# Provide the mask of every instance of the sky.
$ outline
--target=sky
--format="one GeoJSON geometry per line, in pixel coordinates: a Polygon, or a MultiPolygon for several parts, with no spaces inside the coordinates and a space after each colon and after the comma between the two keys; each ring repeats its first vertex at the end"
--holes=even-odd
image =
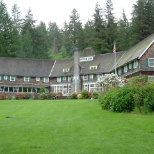
{"type": "MultiPolygon", "coordinates": [[[[92,19],[92,15],[94,14],[95,7],[97,2],[100,4],[101,8],[105,8],[105,0],[24,0],[3,0],[3,1],[6,5],[7,9],[11,15],[11,11],[13,4],[15,4],[16,3],[19,8],[20,14],[21,12],[21,17],[24,17],[27,13],[28,10],[31,9],[33,14],[33,18],[39,23],[41,21],[45,22],[47,26],[49,22],[56,22],[59,27],[62,28],[64,24],[65,20],[67,23],[69,20],[69,16],[70,16],[73,9],[75,8],[78,12],[80,16],[81,21],[84,25],[88,20],[88,19],[92,19]]],[[[114,10],[113,12],[116,18],[120,18],[123,8],[128,19],[130,19],[133,5],[134,4],[136,3],[136,0],[112,0],[113,4],[114,10]]]]}

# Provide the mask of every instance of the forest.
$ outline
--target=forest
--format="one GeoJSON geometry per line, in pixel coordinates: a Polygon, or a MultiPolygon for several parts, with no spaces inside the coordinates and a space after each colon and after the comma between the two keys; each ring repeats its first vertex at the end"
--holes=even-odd
{"type": "Polygon", "coordinates": [[[114,40],[116,43],[116,52],[125,51],[148,36],[154,33],[154,0],[137,0],[132,9],[131,19],[129,22],[123,9],[120,19],[116,19],[113,12],[114,8],[112,0],[106,0],[104,7],[102,9],[98,3],[95,5],[95,9],[92,18],[87,21],[84,25],[81,21],[80,15],[78,11],[74,8],[71,13],[69,17],[69,22],[65,22],[62,28],[59,28],[55,22],[49,22],[47,26],[43,21],[36,25],[36,21],[33,17],[33,14],[31,9],[28,10],[26,15],[21,19],[20,10],[16,3],[12,7],[12,12],[9,14],[4,1],[0,0],[0,57],[14,57],[25,58],[48,59],[61,59],[68,58],[72,57],[74,48],[77,47],[81,52],[88,47],[92,47],[97,54],[109,53],[113,51],[114,40]]]}

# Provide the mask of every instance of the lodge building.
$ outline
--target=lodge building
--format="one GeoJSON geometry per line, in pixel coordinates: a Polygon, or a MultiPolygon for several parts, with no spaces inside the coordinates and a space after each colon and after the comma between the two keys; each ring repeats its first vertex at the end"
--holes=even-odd
{"type": "MultiPolygon", "coordinates": [[[[74,58],[70,59],[58,60],[47,60],[18,58],[0,57],[0,92],[38,92],[41,86],[46,88],[46,92],[62,93],[64,96],[69,95],[73,92],[79,92],[84,89],[90,91],[90,92],[99,90],[96,84],[97,79],[102,75],[114,72],[115,66],[115,53],[96,54],[92,48],[87,48],[81,53],[77,50],[79,49],[75,49],[74,54],[74,58]]],[[[116,52],[116,65],[117,75],[128,78],[135,76],[146,75],[149,81],[154,80],[154,34],[145,39],[126,51],[116,52]]]]}

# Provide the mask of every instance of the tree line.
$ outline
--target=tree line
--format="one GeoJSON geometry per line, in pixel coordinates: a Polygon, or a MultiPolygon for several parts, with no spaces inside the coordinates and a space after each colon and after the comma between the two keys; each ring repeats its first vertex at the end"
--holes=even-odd
{"type": "Polygon", "coordinates": [[[154,0],[139,0],[133,5],[131,17],[131,21],[128,20],[123,9],[120,19],[116,19],[113,12],[114,8],[113,5],[112,0],[106,0],[104,8],[103,8],[97,3],[93,14],[92,19],[90,19],[83,25],[81,21],[80,16],[77,10],[73,9],[69,18],[69,22],[65,22],[63,28],[59,28],[55,22],[49,22],[47,26],[42,20],[37,26],[36,21],[33,17],[33,14],[30,8],[24,18],[21,18],[19,8],[16,3],[12,6],[12,10],[11,15],[9,14],[5,4],[2,0],[0,2],[0,57],[14,57],[27,58],[50,59],[57,59],[68,58],[73,55],[73,49],[77,46],[81,52],[88,47],[92,47],[96,53],[100,54],[112,52],[113,46],[113,42],[116,41],[116,51],[124,51],[128,49],[135,44],[139,42],[154,32],[154,0]]]}

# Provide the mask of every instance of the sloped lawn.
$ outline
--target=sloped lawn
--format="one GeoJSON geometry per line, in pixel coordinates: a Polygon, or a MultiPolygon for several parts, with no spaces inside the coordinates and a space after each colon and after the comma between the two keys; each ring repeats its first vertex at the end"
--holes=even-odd
{"type": "Polygon", "coordinates": [[[114,113],[102,110],[97,100],[56,100],[52,101],[32,100],[8,100],[4,101],[0,101],[0,154],[152,154],[154,151],[154,115],[146,115],[122,113],[114,113]]]}

